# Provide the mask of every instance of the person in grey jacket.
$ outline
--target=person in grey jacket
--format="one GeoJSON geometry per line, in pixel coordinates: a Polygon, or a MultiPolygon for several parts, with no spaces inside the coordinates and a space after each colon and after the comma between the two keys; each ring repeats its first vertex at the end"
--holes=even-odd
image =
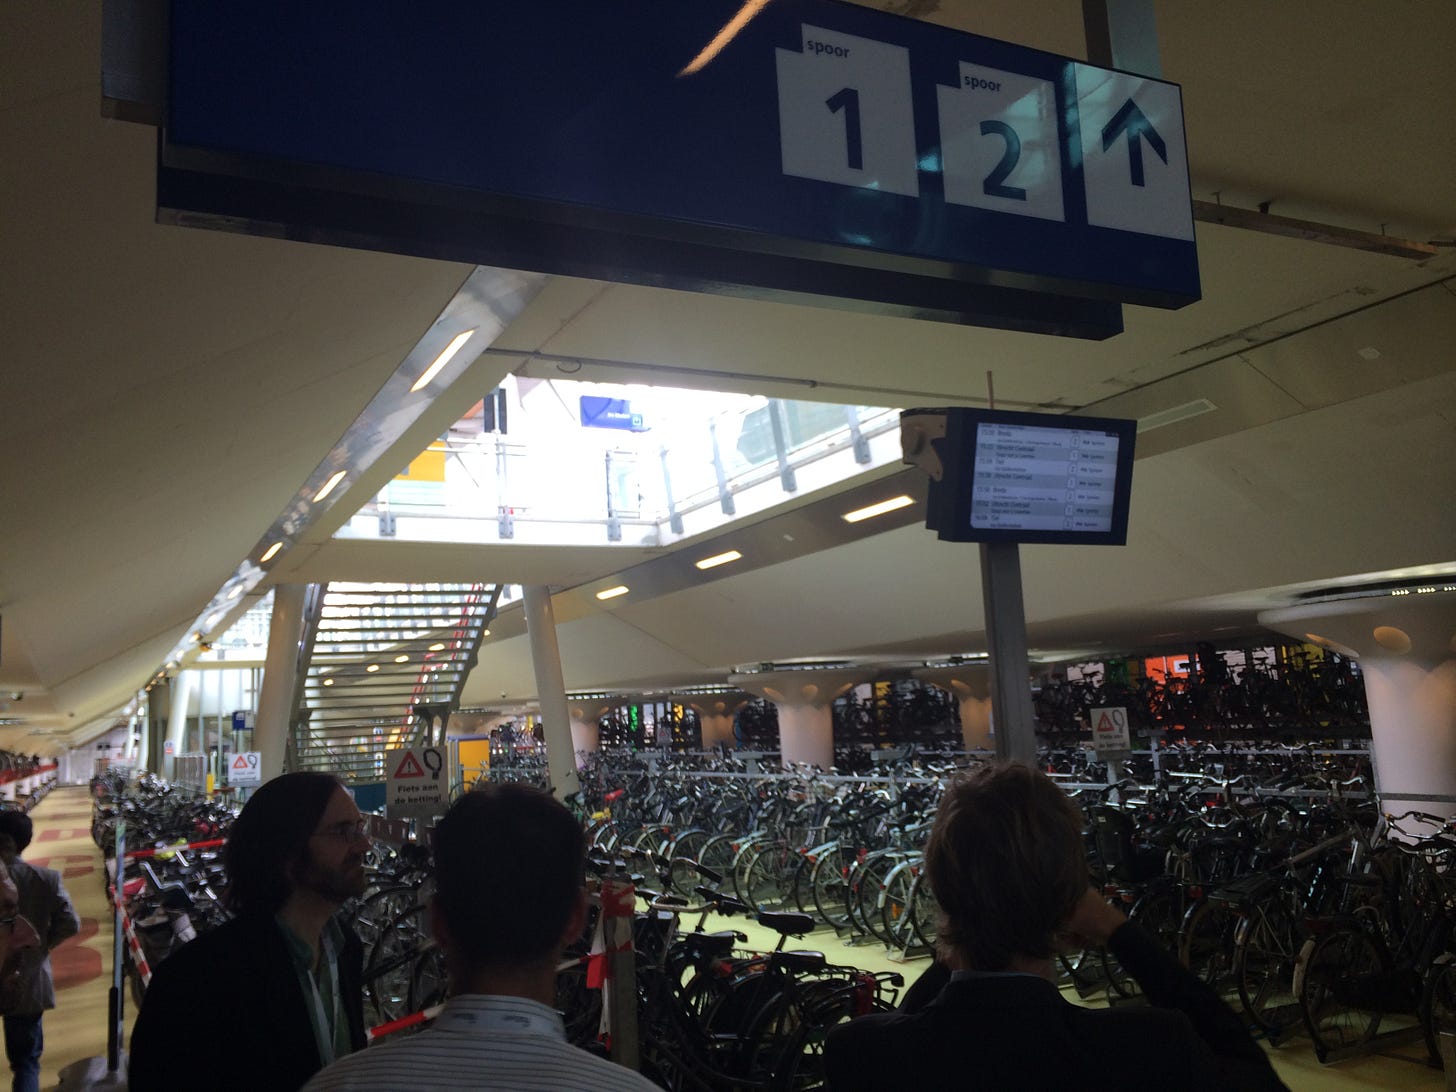
{"type": "Polygon", "coordinates": [[[13,1074],[12,1092],[38,1092],[40,1062],[43,1046],[41,1023],[43,1011],[56,1005],[49,952],[80,929],[79,919],[57,871],[28,864],[19,857],[31,842],[34,827],[29,816],[19,810],[0,811],[0,854],[18,893],[18,914],[34,928],[39,944],[19,951],[14,971],[15,979],[0,994],[4,1002],[3,1024],[6,1055],[13,1074]]]}

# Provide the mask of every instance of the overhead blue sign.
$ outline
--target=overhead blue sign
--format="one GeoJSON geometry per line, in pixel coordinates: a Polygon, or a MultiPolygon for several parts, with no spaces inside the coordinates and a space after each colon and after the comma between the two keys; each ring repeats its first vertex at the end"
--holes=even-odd
{"type": "Polygon", "coordinates": [[[580,422],[582,426],[642,432],[647,430],[642,414],[633,412],[629,400],[598,396],[582,395],[580,399],[580,422]]]}
{"type": "Polygon", "coordinates": [[[347,9],[277,0],[212,0],[171,5],[168,110],[157,204],[163,216],[211,226],[691,288],[763,288],[857,296],[913,313],[1005,311],[1014,328],[1035,328],[1036,307],[1062,308],[1044,324],[1098,337],[1121,328],[1117,301],[1177,308],[1200,297],[1179,87],[833,0],[777,0],[729,34],[739,0],[663,4],[600,0],[486,6],[359,0],[347,9]]]}

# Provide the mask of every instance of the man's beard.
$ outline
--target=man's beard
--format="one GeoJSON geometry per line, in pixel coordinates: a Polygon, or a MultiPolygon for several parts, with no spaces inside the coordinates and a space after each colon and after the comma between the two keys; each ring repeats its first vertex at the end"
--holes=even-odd
{"type": "Polygon", "coordinates": [[[298,889],[310,891],[334,902],[342,903],[363,893],[367,885],[362,855],[349,858],[336,868],[320,864],[310,855],[299,868],[295,883],[298,889]]]}

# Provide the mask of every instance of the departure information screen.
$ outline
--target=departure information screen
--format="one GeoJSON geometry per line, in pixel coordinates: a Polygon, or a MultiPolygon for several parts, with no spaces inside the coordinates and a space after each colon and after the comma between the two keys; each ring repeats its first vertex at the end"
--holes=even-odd
{"type": "Polygon", "coordinates": [[[1119,436],[1113,432],[1095,429],[1059,428],[981,421],[976,429],[970,523],[975,530],[1055,532],[1108,533],[1113,529],[1118,476],[1119,436]]]}

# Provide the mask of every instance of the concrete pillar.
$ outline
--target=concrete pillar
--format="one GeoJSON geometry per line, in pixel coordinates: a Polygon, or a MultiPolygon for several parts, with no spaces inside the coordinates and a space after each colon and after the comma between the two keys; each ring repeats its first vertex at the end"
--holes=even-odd
{"type": "Polygon", "coordinates": [[[559,800],[579,790],[580,783],[576,767],[568,706],[549,587],[541,585],[523,586],[524,606],[542,719],[547,759],[554,794],[559,800]]]}
{"type": "Polygon", "coordinates": [[[599,720],[609,711],[624,703],[625,699],[619,698],[571,698],[568,702],[572,746],[580,767],[582,755],[596,753],[600,749],[599,720]]]}
{"type": "Polygon", "coordinates": [[[1371,723],[1376,780],[1384,811],[1397,814],[1413,809],[1446,816],[1456,815],[1456,584],[1437,580],[1426,591],[1411,589],[1402,594],[1364,597],[1268,611],[1258,615],[1261,625],[1344,654],[1358,656],[1371,723]]]}
{"type": "Polygon", "coordinates": [[[706,750],[722,745],[732,749],[737,745],[733,729],[735,713],[749,701],[750,695],[744,692],[730,692],[719,694],[698,694],[681,696],[683,703],[691,706],[699,717],[702,748],[706,750]]]}
{"type": "Polygon", "coordinates": [[[775,702],[778,711],[781,759],[784,765],[803,763],[828,771],[833,765],[832,701],[866,679],[866,672],[858,669],[773,671],[731,676],[729,683],[775,702]]]}
{"type": "Polygon", "coordinates": [[[266,657],[255,722],[254,747],[260,753],[261,778],[266,782],[284,772],[285,756],[294,708],[293,704],[299,666],[298,662],[304,624],[304,610],[307,588],[305,584],[284,584],[275,586],[266,657]]]}
{"type": "MultiPolygon", "coordinates": [[[[186,748],[187,714],[196,680],[196,672],[182,670],[176,677],[165,682],[167,727],[166,742],[172,744],[172,757],[182,754],[186,748]]],[[[163,768],[164,775],[170,778],[174,775],[175,765],[166,761],[163,768]]],[[[154,687],[153,696],[157,694],[160,687],[154,687]]]]}
{"type": "Polygon", "coordinates": [[[958,702],[963,746],[966,751],[995,750],[991,717],[990,672],[986,663],[971,663],[947,667],[917,669],[911,673],[915,678],[945,690],[958,702]]]}

